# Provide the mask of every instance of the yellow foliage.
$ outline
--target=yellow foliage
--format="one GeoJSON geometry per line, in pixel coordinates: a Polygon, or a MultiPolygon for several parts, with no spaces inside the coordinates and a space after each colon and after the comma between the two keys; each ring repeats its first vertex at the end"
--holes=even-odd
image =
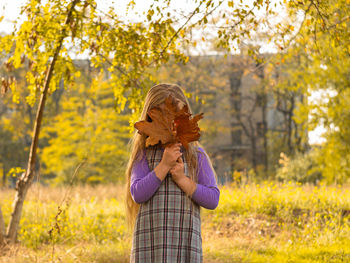
{"type": "MultiPolygon", "coordinates": [[[[294,262],[299,262],[300,258],[305,258],[305,254],[299,251],[316,246],[314,253],[322,253],[321,247],[346,247],[350,242],[350,227],[348,223],[350,219],[350,187],[318,186],[313,186],[290,183],[263,182],[262,184],[250,184],[238,187],[226,186],[219,187],[221,192],[219,206],[214,210],[202,210],[203,247],[205,251],[205,257],[221,262],[230,262],[232,255],[231,251],[241,251],[240,245],[249,244],[249,248],[242,250],[239,258],[249,258],[262,249],[271,249],[273,262],[280,262],[282,254],[286,260],[295,258],[297,250],[300,257],[294,262]]],[[[123,257],[127,258],[130,251],[131,233],[127,232],[123,198],[124,187],[119,185],[77,186],[70,189],[66,188],[52,188],[35,185],[30,190],[25,204],[18,238],[26,248],[37,248],[54,244],[58,247],[65,246],[70,249],[78,247],[83,243],[85,247],[89,245],[100,246],[124,244],[123,257]],[[62,213],[55,219],[63,197],[68,190],[70,194],[61,207],[62,213]],[[48,231],[57,223],[59,227],[49,236],[48,231]]],[[[13,190],[0,191],[1,206],[7,224],[10,216],[13,190]]],[[[338,257],[337,251],[333,251],[330,256],[319,262],[329,262],[330,257],[338,257]]],[[[265,262],[259,256],[260,262],[265,262]]],[[[307,258],[313,257],[306,254],[307,258]]]]}

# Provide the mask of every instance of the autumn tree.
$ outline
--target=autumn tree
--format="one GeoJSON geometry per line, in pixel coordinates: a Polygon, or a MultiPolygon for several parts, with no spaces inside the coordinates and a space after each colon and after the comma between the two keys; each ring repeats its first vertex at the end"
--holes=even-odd
{"type": "MultiPolygon", "coordinates": [[[[156,66],[167,61],[170,55],[174,55],[180,62],[186,58],[176,47],[176,41],[179,31],[184,29],[194,15],[199,14],[199,18],[196,22],[203,20],[211,8],[215,8],[215,4],[211,1],[199,1],[197,7],[188,14],[188,18],[177,31],[174,27],[174,21],[170,16],[164,15],[160,7],[152,5],[147,12],[147,18],[145,22],[124,22],[112,7],[107,13],[101,13],[97,8],[96,2],[92,0],[59,1],[55,0],[48,1],[44,4],[37,0],[30,0],[22,7],[21,13],[25,18],[23,23],[10,35],[2,36],[0,46],[3,53],[11,55],[6,62],[9,72],[26,64],[30,67],[26,74],[27,88],[31,93],[26,97],[26,102],[33,106],[39,98],[28,162],[26,170],[18,180],[16,184],[16,194],[13,211],[6,235],[7,239],[11,242],[15,242],[24,200],[35,175],[35,163],[40,132],[47,96],[51,95],[57,88],[59,81],[63,80],[66,85],[72,82],[78,73],[71,56],[88,52],[92,63],[95,67],[99,67],[103,63],[109,63],[108,71],[111,72],[110,82],[119,109],[123,109],[128,98],[130,107],[135,109],[137,114],[143,97],[147,89],[144,83],[150,76],[144,71],[147,67],[156,66]],[[152,17],[159,14],[157,18],[152,17]]],[[[10,89],[14,98],[18,97],[20,93],[14,82],[4,81],[2,88],[3,95],[10,89]]]]}
{"type": "MultiPolygon", "coordinates": [[[[82,80],[88,77],[83,73],[87,70],[81,67],[82,75],[75,85],[71,85],[64,92],[59,104],[60,109],[59,113],[46,121],[42,131],[42,140],[48,140],[47,145],[41,146],[39,154],[42,162],[41,173],[44,180],[51,185],[56,184],[68,184],[71,180],[70,176],[79,160],[86,159],[86,163],[81,168],[75,178],[75,182],[95,184],[105,182],[116,182],[122,180],[127,156],[127,143],[130,137],[129,128],[129,122],[130,114],[124,113],[116,114],[113,92],[108,83],[108,80],[103,79],[104,74],[97,79],[93,79],[91,85],[82,80]],[[90,88],[86,89],[87,84],[90,88]]],[[[81,65],[86,67],[86,62],[81,65]]]]}
{"type": "Polygon", "coordinates": [[[318,165],[321,169],[323,178],[330,183],[344,183],[350,176],[349,168],[350,137],[348,126],[349,120],[349,106],[346,102],[349,98],[349,74],[350,34],[349,30],[350,22],[350,1],[334,1],[289,1],[287,5],[289,16],[295,20],[295,28],[293,34],[284,41],[283,49],[277,62],[290,65],[288,71],[289,81],[284,90],[291,93],[297,89],[302,89],[306,98],[312,94],[320,94],[321,99],[301,104],[295,110],[293,120],[297,123],[304,123],[303,128],[310,131],[321,124],[326,130],[324,136],[325,142],[320,145],[320,149],[316,157],[318,165]]]}
{"type": "MultiPolygon", "coordinates": [[[[13,70],[28,65],[29,69],[26,73],[26,88],[30,93],[25,99],[28,104],[37,108],[27,166],[26,170],[18,180],[16,186],[16,196],[14,202],[14,208],[6,235],[10,242],[15,242],[24,199],[36,173],[35,166],[40,131],[44,114],[44,109],[48,96],[52,95],[62,80],[66,86],[74,81],[79,72],[73,62],[73,57],[80,54],[87,53],[94,67],[99,67],[106,62],[109,66],[107,70],[111,73],[109,84],[113,91],[118,112],[124,108],[127,102],[129,107],[134,110],[134,119],[139,113],[148,85],[154,78],[147,69],[158,66],[168,61],[172,55],[177,61],[186,62],[187,58],[181,48],[181,42],[188,43],[192,42],[191,33],[196,25],[206,28],[211,20],[216,23],[218,17],[222,18],[217,26],[220,30],[215,30],[220,40],[220,45],[230,50],[232,41],[239,42],[241,38],[251,35],[251,30],[258,26],[261,18],[256,19],[255,12],[264,6],[268,14],[272,12],[270,1],[254,1],[253,6],[246,5],[242,2],[235,4],[231,1],[197,0],[193,9],[181,14],[181,19],[173,17],[172,13],[166,10],[172,1],[168,0],[154,2],[145,13],[145,19],[139,22],[125,21],[116,9],[112,8],[105,13],[98,10],[95,0],[51,0],[43,3],[39,0],[30,0],[21,8],[21,13],[24,17],[24,22],[16,28],[12,34],[1,37],[0,46],[3,55],[9,56],[5,64],[9,71],[7,78],[2,83],[2,94],[11,91],[12,98],[17,99],[21,95],[15,81],[11,82],[9,78],[13,76],[13,70]],[[222,5],[226,11],[216,13],[222,5]]],[[[132,0],[128,5],[131,9],[136,3],[132,0]]]]}
{"type": "MultiPolygon", "coordinates": [[[[219,46],[228,49],[238,49],[241,42],[245,45],[256,44],[265,45],[272,42],[276,55],[257,62],[274,67],[280,74],[272,88],[275,95],[276,109],[284,116],[287,133],[282,137],[288,146],[284,150],[292,155],[299,152],[305,152],[309,149],[307,140],[306,131],[312,131],[318,125],[323,125],[327,131],[323,136],[326,142],[322,144],[317,159],[317,164],[322,167],[323,177],[329,182],[342,183],[349,179],[349,135],[347,126],[349,122],[348,107],[345,102],[349,97],[348,93],[349,81],[349,47],[350,4],[348,0],[316,1],[311,0],[299,1],[277,1],[273,5],[267,1],[263,3],[267,10],[260,11],[260,23],[258,18],[253,18],[261,6],[255,1],[251,4],[251,8],[242,16],[238,16],[234,19],[228,19],[219,26],[219,34],[224,35],[217,42],[219,46]],[[315,102],[309,101],[308,97],[314,93],[320,94],[324,98],[315,102]],[[249,29],[248,38],[244,39],[237,37],[238,33],[249,29]],[[243,17],[245,22],[251,18],[257,23],[239,23],[239,19],[243,17]]],[[[251,56],[256,57],[254,50],[250,50],[251,56]]],[[[271,80],[276,77],[266,76],[271,80]]]]}

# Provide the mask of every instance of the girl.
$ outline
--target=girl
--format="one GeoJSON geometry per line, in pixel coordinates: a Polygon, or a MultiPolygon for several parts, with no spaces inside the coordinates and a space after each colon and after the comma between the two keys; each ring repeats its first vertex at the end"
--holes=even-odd
{"type": "MultiPolygon", "coordinates": [[[[182,262],[203,262],[201,230],[200,206],[210,209],[215,209],[218,204],[220,194],[216,181],[216,176],[208,156],[198,142],[191,142],[187,151],[178,143],[164,149],[161,145],[145,147],[146,136],[136,133],[131,141],[132,149],[126,173],[127,177],[127,196],[126,200],[128,221],[134,227],[131,256],[131,262],[167,263],[182,262]]],[[[152,108],[164,103],[165,99],[171,95],[178,100],[178,108],[186,104],[191,112],[188,101],[180,87],[173,84],[159,84],[152,87],[147,94],[140,120],[150,120],[147,112],[152,108]]]]}

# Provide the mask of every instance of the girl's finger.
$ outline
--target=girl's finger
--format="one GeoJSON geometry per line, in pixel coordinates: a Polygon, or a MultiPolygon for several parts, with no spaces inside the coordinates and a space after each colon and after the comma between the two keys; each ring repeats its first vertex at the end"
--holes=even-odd
{"type": "Polygon", "coordinates": [[[180,152],[180,147],[177,147],[173,149],[175,150],[173,151],[180,152]]]}
{"type": "Polygon", "coordinates": [[[173,149],[177,149],[180,150],[181,146],[181,143],[177,143],[173,145],[173,149]]]}

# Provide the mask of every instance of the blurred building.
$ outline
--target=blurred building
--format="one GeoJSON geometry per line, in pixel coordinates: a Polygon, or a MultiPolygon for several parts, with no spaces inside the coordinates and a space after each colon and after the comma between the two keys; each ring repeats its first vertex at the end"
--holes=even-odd
{"type": "Polygon", "coordinates": [[[232,181],[234,171],[239,171],[241,175],[256,175],[263,179],[273,172],[281,152],[289,152],[294,145],[288,145],[292,139],[294,141],[306,136],[308,132],[300,130],[292,119],[294,110],[298,101],[303,101],[303,95],[296,93],[290,97],[280,94],[273,89],[273,85],[282,73],[280,69],[272,71],[266,65],[258,64],[248,56],[237,55],[225,58],[221,56],[208,56],[194,57],[190,59],[194,69],[185,69],[193,74],[207,76],[191,82],[189,77],[175,81],[195,94],[191,99],[191,105],[195,105],[194,113],[205,112],[205,117],[202,126],[203,134],[201,141],[211,157],[220,183],[232,181]]]}

